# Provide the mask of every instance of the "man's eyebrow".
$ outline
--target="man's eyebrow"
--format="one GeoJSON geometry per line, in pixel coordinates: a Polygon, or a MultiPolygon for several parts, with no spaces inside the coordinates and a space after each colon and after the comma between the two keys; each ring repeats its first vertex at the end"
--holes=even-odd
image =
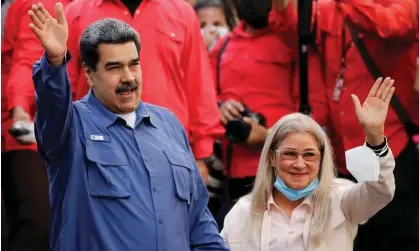
{"type": "Polygon", "coordinates": [[[121,64],[120,62],[114,61],[109,61],[111,62],[106,62],[104,66],[106,68],[108,68],[114,66],[120,66],[121,64]]]}

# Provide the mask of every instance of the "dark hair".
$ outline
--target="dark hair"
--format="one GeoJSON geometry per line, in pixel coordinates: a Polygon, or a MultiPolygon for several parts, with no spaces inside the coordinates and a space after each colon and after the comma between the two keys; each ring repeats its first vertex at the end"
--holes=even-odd
{"type": "Polygon", "coordinates": [[[97,50],[100,44],[123,44],[129,42],[134,42],[136,46],[138,52],[140,52],[140,45],[138,33],[134,30],[131,26],[124,22],[116,19],[109,18],[105,18],[95,22],[89,25],[84,31],[81,37],[79,45],[80,51],[81,60],[84,65],[92,69],[92,70],[96,70],[99,57],[97,50]]]}
{"type": "Polygon", "coordinates": [[[197,12],[202,9],[204,8],[211,7],[218,8],[222,10],[226,20],[228,26],[231,31],[236,25],[235,10],[234,3],[229,0],[198,0],[194,6],[195,11],[197,12]]]}

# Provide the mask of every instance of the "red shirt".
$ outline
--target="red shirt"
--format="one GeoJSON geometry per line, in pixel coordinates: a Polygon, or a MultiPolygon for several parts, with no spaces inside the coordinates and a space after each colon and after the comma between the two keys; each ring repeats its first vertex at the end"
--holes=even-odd
{"type": "Polygon", "coordinates": [[[78,51],[78,42],[83,30],[91,23],[102,18],[109,17],[116,18],[129,24],[140,33],[141,50],[140,57],[143,76],[142,100],[150,103],[168,108],[178,117],[189,134],[189,138],[196,159],[207,157],[212,154],[213,148],[214,136],[223,134],[220,124],[220,116],[216,103],[216,97],[213,87],[211,72],[208,61],[207,53],[201,36],[199,23],[192,7],[185,0],[143,0],[132,17],[125,5],[118,0],[83,0],[74,2],[66,8],[70,37],[68,44],[68,49],[72,54],[73,58],[68,67],[69,73],[76,99],[83,97],[90,90],[82,70],[81,63],[78,51]]]}
{"type": "MultiPolygon", "coordinates": [[[[242,21],[228,36],[230,36],[230,40],[222,55],[220,63],[220,88],[219,99],[222,101],[233,99],[243,103],[252,111],[263,114],[267,121],[267,128],[273,126],[282,116],[297,111],[298,89],[293,84],[295,80],[294,75],[295,70],[292,51],[285,46],[281,37],[268,28],[264,30],[259,31],[252,36],[245,32],[245,25],[242,21]]],[[[231,168],[231,176],[235,178],[239,178],[256,175],[261,149],[251,148],[236,144],[233,148],[233,152],[231,168]]],[[[225,38],[219,40],[210,54],[210,60],[214,73],[216,72],[216,61],[220,48],[224,42],[225,38]]],[[[323,104],[313,103],[317,110],[325,111],[326,105],[324,97],[316,99],[323,102],[323,104]],[[323,106],[324,109],[319,108],[323,106]]]]}
{"type": "MultiPolygon", "coordinates": [[[[35,92],[32,79],[32,67],[35,61],[39,60],[44,50],[36,37],[29,28],[30,18],[27,12],[31,9],[31,5],[41,2],[52,15],[55,15],[54,7],[56,2],[55,0],[15,0],[9,7],[5,21],[1,52],[2,62],[1,66],[2,96],[1,112],[2,122],[2,151],[21,150],[25,149],[37,151],[37,144],[27,145],[20,145],[14,137],[7,132],[12,125],[12,120],[9,111],[18,105],[33,117],[36,111],[34,94],[35,92]]],[[[61,1],[64,5],[69,2],[65,0],[61,1]]]]}
{"type": "MultiPolygon", "coordinates": [[[[342,30],[344,17],[350,20],[359,32],[375,62],[379,68],[385,75],[395,79],[396,94],[409,112],[414,121],[419,122],[419,94],[413,88],[416,66],[417,49],[414,43],[417,28],[416,17],[416,0],[378,0],[374,1],[356,0],[344,0],[339,3],[334,0],[319,0],[318,5],[313,8],[317,16],[317,37],[316,42],[325,58],[325,80],[328,96],[332,127],[330,132],[339,167],[343,170],[344,164],[344,151],[362,145],[365,140],[365,133],[358,121],[350,95],[354,92],[362,102],[365,99],[375,80],[370,75],[356,47],[352,44],[351,36],[345,27],[345,33],[344,50],[342,50],[342,30]],[[337,77],[341,68],[342,51],[346,51],[346,59],[343,88],[338,102],[332,99],[337,77]]],[[[390,107],[385,126],[385,132],[394,155],[398,156],[407,144],[408,136],[394,110],[390,107]]],[[[294,31],[294,36],[288,36],[287,44],[296,44],[296,33],[297,15],[291,4],[287,8],[277,13],[277,26],[283,29],[289,28],[294,31]]]]}

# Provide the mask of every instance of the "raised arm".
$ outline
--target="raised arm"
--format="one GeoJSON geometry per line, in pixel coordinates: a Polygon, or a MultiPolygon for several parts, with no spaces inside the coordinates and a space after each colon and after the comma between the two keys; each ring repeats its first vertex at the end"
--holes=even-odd
{"type": "Polygon", "coordinates": [[[362,106],[356,96],[352,95],[357,115],[360,122],[363,126],[366,134],[367,146],[375,152],[378,157],[380,168],[378,181],[371,181],[361,182],[348,188],[344,193],[341,204],[342,211],[347,219],[354,224],[358,224],[368,219],[374,215],[391,201],[394,195],[395,189],[395,181],[393,173],[395,162],[391,151],[388,147],[387,142],[384,136],[384,125],[386,118],[390,101],[394,91],[393,85],[394,81],[387,78],[382,83],[382,79],[378,79],[371,90],[362,106]]]}
{"type": "MultiPolygon", "coordinates": [[[[345,19],[349,22],[360,32],[364,33],[365,35],[379,37],[387,41],[405,44],[415,41],[417,34],[417,12],[418,8],[416,0],[407,0],[401,1],[397,0],[383,1],[361,0],[329,0],[325,1],[314,1],[312,7],[312,25],[317,19],[317,34],[316,43],[320,43],[320,29],[324,28],[325,24],[329,26],[332,16],[328,14],[337,11],[343,14],[345,19]]],[[[298,25],[297,0],[278,0],[273,2],[273,7],[270,19],[274,30],[281,33],[285,34],[285,41],[292,49],[296,50],[298,44],[297,23],[298,25]]]]}
{"type": "Polygon", "coordinates": [[[417,7],[416,0],[399,0],[383,1],[361,0],[343,0],[338,5],[344,13],[346,19],[352,23],[362,32],[366,34],[372,34],[381,38],[403,41],[405,40],[412,41],[416,38],[417,26],[417,7]]]}
{"type": "MultiPolygon", "coordinates": [[[[285,43],[288,47],[292,49],[296,52],[298,48],[298,39],[297,24],[298,26],[297,0],[278,0],[273,2],[272,9],[270,15],[270,25],[272,29],[282,37],[285,43]]],[[[316,2],[313,2],[313,11],[316,7],[316,2]]]]}
{"type": "Polygon", "coordinates": [[[60,152],[68,134],[71,126],[72,114],[72,96],[71,89],[66,68],[66,64],[70,58],[67,52],[66,44],[68,36],[68,30],[67,23],[64,17],[63,7],[61,3],[57,3],[55,7],[56,11],[57,19],[52,18],[48,12],[41,4],[33,5],[29,13],[32,22],[29,26],[40,42],[45,51],[44,55],[39,62],[35,63],[33,71],[33,80],[35,85],[37,112],[35,119],[36,136],[40,152],[47,160],[54,160],[60,152]]]}

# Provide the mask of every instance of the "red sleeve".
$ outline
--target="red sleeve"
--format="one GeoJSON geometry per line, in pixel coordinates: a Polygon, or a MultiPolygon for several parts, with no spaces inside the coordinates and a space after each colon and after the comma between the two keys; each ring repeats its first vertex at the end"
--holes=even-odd
{"type": "MultiPolygon", "coordinates": [[[[309,104],[311,107],[311,114],[313,119],[323,127],[327,127],[328,121],[329,110],[327,102],[327,98],[326,87],[323,79],[322,72],[321,55],[313,50],[309,50],[309,69],[308,76],[309,104]]],[[[299,112],[300,97],[299,74],[298,67],[294,72],[294,86],[293,91],[296,102],[297,107],[296,108],[299,112]]]]}
{"type": "Polygon", "coordinates": [[[370,0],[342,0],[342,3],[339,5],[348,20],[351,20],[362,32],[375,34],[381,38],[391,38],[399,40],[412,40],[416,38],[417,20],[417,8],[415,0],[375,0],[374,2],[370,0]]]}
{"type": "MultiPolygon", "coordinates": [[[[21,13],[15,13],[16,17],[20,17],[19,27],[14,28],[19,30],[18,36],[16,39],[17,43],[13,51],[12,65],[7,85],[6,91],[8,99],[8,105],[10,110],[17,106],[21,107],[29,114],[33,113],[35,106],[35,92],[32,77],[32,68],[34,63],[40,59],[44,50],[40,43],[29,27],[31,21],[29,15],[27,14],[30,9],[32,4],[38,3],[38,1],[19,1],[20,6],[16,9],[21,13]]],[[[50,13],[55,14],[55,1],[48,0],[50,1],[43,1],[43,5],[50,13]]]]}
{"type": "Polygon", "coordinates": [[[297,11],[293,5],[290,1],[286,7],[281,10],[277,10],[275,6],[273,7],[269,17],[271,27],[273,31],[282,37],[285,44],[290,48],[296,51],[298,48],[298,34],[297,30],[298,18],[297,11]]]}
{"type": "Polygon", "coordinates": [[[74,1],[68,5],[65,9],[65,13],[66,17],[69,27],[69,38],[67,44],[68,49],[72,56],[72,60],[68,63],[67,68],[68,73],[70,80],[72,91],[73,99],[75,99],[79,77],[82,68],[79,49],[79,40],[81,33],[79,23],[79,14],[81,7],[81,1],[74,1]]]}
{"type": "Polygon", "coordinates": [[[216,103],[216,93],[214,89],[213,77],[208,60],[208,53],[205,47],[200,31],[200,26],[196,15],[192,8],[184,8],[188,10],[187,15],[189,19],[185,41],[182,56],[182,63],[183,71],[185,75],[190,123],[190,140],[194,154],[196,159],[201,159],[210,156],[213,152],[214,137],[222,134],[223,129],[221,126],[221,116],[216,103]]]}

